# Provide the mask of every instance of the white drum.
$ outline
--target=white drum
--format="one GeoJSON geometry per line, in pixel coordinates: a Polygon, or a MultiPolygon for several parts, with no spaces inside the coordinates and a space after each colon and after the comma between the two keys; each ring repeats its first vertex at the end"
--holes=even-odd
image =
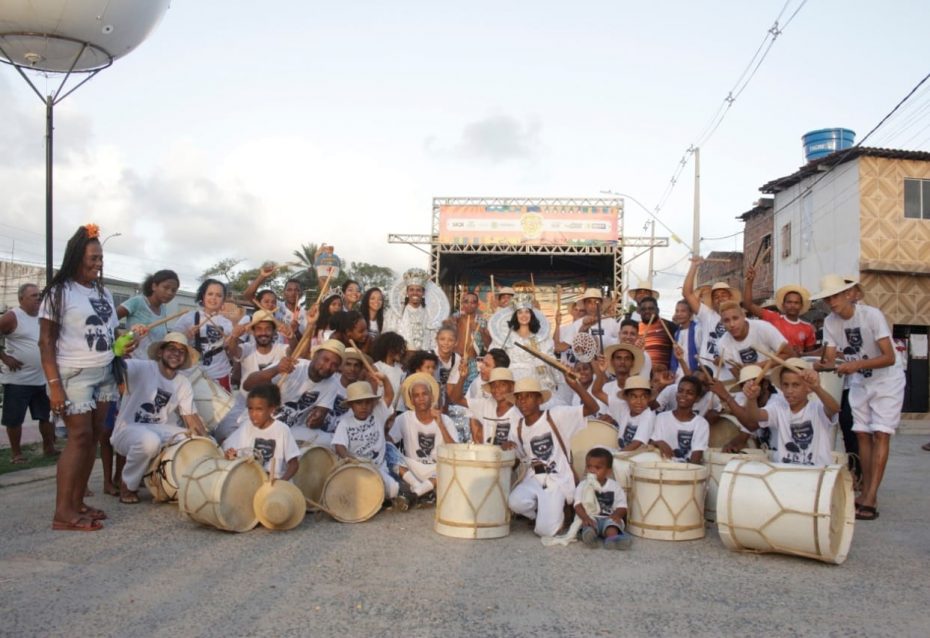
{"type": "Polygon", "coordinates": [[[679,541],[699,539],[705,536],[704,511],[705,491],[709,469],[705,466],[687,463],[657,462],[634,464],[632,474],[632,497],[630,502],[627,531],[636,536],[660,540],[679,541]]]}
{"type": "MultiPolygon", "coordinates": [[[[820,371],[818,374],[821,386],[836,400],[839,405],[842,401],[842,396],[844,381],[842,377],[834,371],[820,371]]],[[[813,365],[816,362],[820,363],[820,358],[815,356],[807,356],[802,358],[813,365]]]]}
{"type": "Polygon", "coordinates": [[[189,376],[193,391],[195,408],[203,423],[208,431],[213,431],[234,406],[235,400],[233,396],[217,383],[204,375],[200,367],[194,367],[189,376]]]}
{"type": "Polygon", "coordinates": [[[630,495],[632,484],[632,469],[635,463],[661,462],[663,460],[661,455],[656,449],[651,446],[644,446],[631,451],[618,451],[613,453],[613,471],[614,477],[619,486],[626,492],[628,503],[630,500],[630,495]]]}
{"type": "Polygon", "coordinates": [[[211,438],[196,436],[189,436],[183,434],[171,439],[151,461],[143,478],[145,485],[156,502],[168,502],[176,499],[184,477],[202,458],[223,458],[223,453],[211,438]]]}
{"type": "Polygon", "coordinates": [[[298,471],[292,478],[292,482],[301,490],[305,497],[316,503],[321,503],[323,487],[329,475],[337,463],[339,457],[327,447],[317,446],[301,447],[298,471]]]}
{"type": "Polygon", "coordinates": [[[845,561],[851,544],[855,519],[854,497],[851,476],[846,467],[835,465],[817,467],[735,459],[727,464],[721,477],[717,497],[717,521],[720,538],[726,547],[734,551],[775,552],[804,557],[840,565],[845,561]]]}
{"type": "Polygon", "coordinates": [[[252,458],[229,460],[222,458],[204,458],[186,475],[178,495],[180,511],[199,523],[232,532],[245,532],[259,524],[254,508],[254,496],[266,481],[266,476],[260,465],[252,458]]]}
{"type": "Polygon", "coordinates": [[[720,478],[727,463],[734,459],[767,461],[768,457],[767,451],[756,449],[745,449],[738,453],[724,453],[718,448],[708,448],[705,453],[705,463],[709,469],[709,473],[705,503],[705,519],[712,522],[716,520],[716,501],[720,478]]]}
{"type": "MultiPolygon", "coordinates": [[[[728,414],[721,414],[717,420],[709,425],[709,439],[708,444],[709,448],[722,448],[726,446],[734,436],[738,435],[742,431],[739,421],[734,415],[728,414]]],[[[755,438],[750,436],[745,445],[754,449],[758,445],[755,438]]]]}
{"type": "Polygon", "coordinates": [[[499,446],[480,444],[441,444],[437,451],[437,498],[434,527],[437,533],[451,537],[473,539],[499,538],[509,535],[511,513],[508,503],[511,486],[511,478],[516,457],[513,450],[502,450],[499,446]]]}
{"type": "Polygon", "coordinates": [[[588,451],[595,447],[604,447],[610,450],[618,449],[618,432],[617,428],[606,422],[594,419],[587,419],[587,426],[576,432],[569,443],[572,460],[572,466],[577,476],[582,478],[585,474],[585,457],[588,451]]]}

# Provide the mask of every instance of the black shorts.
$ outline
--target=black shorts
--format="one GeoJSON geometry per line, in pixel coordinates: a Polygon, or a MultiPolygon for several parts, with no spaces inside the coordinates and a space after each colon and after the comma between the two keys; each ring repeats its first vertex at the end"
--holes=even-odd
{"type": "Polygon", "coordinates": [[[17,427],[22,425],[25,419],[27,407],[32,418],[38,421],[50,421],[50,402],[44,385],[35,386],[31,385],[3,384],[3,405],[1,423],[7,427],[17,427]]]}

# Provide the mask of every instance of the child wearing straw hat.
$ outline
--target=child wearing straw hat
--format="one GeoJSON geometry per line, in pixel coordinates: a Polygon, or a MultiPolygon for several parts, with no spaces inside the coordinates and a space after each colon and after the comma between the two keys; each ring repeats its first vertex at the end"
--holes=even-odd
{"type": "Polygon", "coordinates": [[[707,448],[709,436],[709,424],[705,418],[694,413],[694,405],[704,391],[702,382],[694,375],[686,375],[678,383],[676,396],[677,406],[674,410],[660,413],[656,418],[650,443],[658,447],[662,456],[678,462],[702,463],[703,453],[707,448]]]}
{"type": "MultiPolygon", "coordinates": [[[[650,402],[650,406],[658,413],[676,410],[678,403],[677,396],[681,379],[676,379],[671,373],[655,374],[651,380],[654,399],[650,402]]],[[[703,390],[692,407],[693,412],[703,417],[710,422],[715,421],[718,417],[722,407],[718,397],[710,391],[710,382],[714,379],[713,371],[706,366],[698,366],[692,374],[702,382],[703,390]]]]}
{"type": "Polygon", "coordinates": [[[652,393],[650,380],[642,376],[633,376],[628,378],[621,393],[623,400],[620,404],[623,408],[619,413],[620,418],[616,419],[618,426],[618,447],[623,451],[631,451],[648,444],[651,438],[656,414],[649,406],[652,393]]]}
{"type": "Polygon", "coordinates": [[[789,284],[781,287],[776,291],[775,300],[778,312],[762,308],[753,302],[752,287],[756,275],[755,268],[750,267],[745,274],[743,301],[748,313],[772,324],[787,340],[792,351],[792,356],[798,356],[816,349],[816,332],[812,324],[801,319],[800,316],[805,314],[810,310],[811,304],[810,292],[799,284],[789,284]]]}
{"type": "Polygon", "coordinates": [[[760,428],[770,428],[777,432],[777,446],[774,459],[779,462],[813,466],[824,466],[832,463],[832,432],[840,406],[832,396],[820,385],[818,376],[807,361],[797,358],[789,358],[773,372],[773,383],[782,393],[787,403],[787,409],[778,402],[769,402],[764,409],[758,406],[759,386],[754,379],[748,380],[742,388],[747,401],[746,408],[750,420],[747,424],[752,431],[754,423],[760,428]],[[812,400],[809,396],[812,392],[817,396],[812,400]]]}
{"type": "Polygon", "coordinates": [[[402,385],[402,395],[408,410],[397,417],[389,434],[391,441],[402,445],[403,453],[402,466],[397,472],[417,496],[422,496],[434,490],[436,482],[437,447],[441,444],[457,443],[455,426],[449,417],[442,414],[438,409],[439,390],[438,383],[431,374],[419,372],[408,376],[402,385]]]}
{"type": "Polygon", "coordinates": [[[111,440],[115,451],[126,458],[120,489],[120,502],[130,504],[139,503],[138,489],[144,473],[150,462],[159,452],[163,444],[176,434],[183,434],[186,430],[177,426],[172,414],[178,412],[188,430],[203,437],[207,434],[194,406],[191,382],[179,371],[188,369],[199,361],[199,353],[189,346],[184,333],[170,332],[160,341],[150,344],[147,351],[149,360],[126,359],[125,363],[129,391],[123,397],[111,440]]]}
{"type": "Polygon", "coordinates": [[[227,459],[233,459],[239,456],[256,456],[267,473],[274,465],[277,479],[287,481],[295,475],[299,467],[300,452],[290,428],[284,423],[274,418],[274,414],[281,404],[281,393],[276,385],[268,383],[254,387],[249,391],[247,399],[248,423],[244,424],[225,441],[222,447],[227,459]]]}
{"type": "Polygon", "coordinates": [[[592,396],[598,401],[607,406],[607,413],[617,424],[626,408],[623,404],[623,398],[620,393],[625,384],[630,377],[637,375],[648,377],[643,371],[644,364],[647,358],[642,350],[628,343],[618,343],[606,348],[603,356],[599,356],[595,361],[595,377],[591,392],[592,396]],[[607,382],[607,373],[615,378],[607,382]]]}
{"type": "Polygon", "coordinates": [[[494,368],[484,386],[484,390],[491,398],[476,398],[469,402],[470,426],[473,441],[488,444],[498,445],[507,450],[515,447],[515,437],[516,425],[519,420],[519,414],[510,399],[514,386],[514,376],[508,368],[494,368]]]}
{"type": "Polygon", "coordinates": [[[846,360],[836,367],[836,372],[850,377],[849,402],[852,410],[863,475],[862,490],[857,506],[856,519],[873,520],[878,517],[877,496],[887,461],[891,437],[895,432],[900,420],[905,384],[904,372],[898,363],[891,339],[892,334],[884,315],[876,308],[856,302],[858,282],[835,274],[829,274],[822,278],[820,284],[821,290],[812,298],[825,300],[831,310],[824,322],[824,361],[834,361],[839,354],[846,360]]]}
{"type": "Polygon", "coordinates": [[[751,436],[755,439],[759,447],[773,449],[777,447],[777,430],[770,428],[760,428],[758,422],[750,418],[746,409],[747,399],[743,391],[743,387],[747,381],[758,379],[759,393],[754,403],[760,408],[778,405],[786,410],[788,406],[781,394],[775,389],[770,380],[771,369],[765,370],[760,366],[752,364],[740,369],[739,379],[727,386],[720,382],[714,381],[709,384],[710,390],[720,399],[722,406],[740,422],[740,431],[721,447],[723,452],[737,452],[745,448],[751,436]]]}
{"type": "Polygon", "coordinates": [[[695,287],[695,281],[698,269],[703,260],[699,255],[691,258],[691,264],[683,285],[683,296],[692,309],[700,326],[703,337],[700,347],[700,357],[716,361],[720,354],[718,348],[718,340],[724,335],[726,331],[719,313],[720,305],[727,301],[741,302],[740,292],[724,281],[715,283],[699,295],[695,287]]]}

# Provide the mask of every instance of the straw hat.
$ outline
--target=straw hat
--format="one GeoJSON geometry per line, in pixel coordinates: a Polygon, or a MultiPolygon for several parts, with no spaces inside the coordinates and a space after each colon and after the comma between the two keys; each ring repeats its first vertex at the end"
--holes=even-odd
{"type": "Polygon", "coordinates": [[[636,390],[645,390],[649,392],[652,390],[650,381],[646,377],[639,375],[635,375],[628,378],[624,386],[617,394],[617,396],[622,398],[627,391],[636,390]]]}
{"type": "Polygon", "coordinates": [[[538,379],[534,377],[526,377],[515,382],[514,391],[507,397],[512,403],[516,403],[515,395],[521,393],[539,393],[541,396],[541,403],[545,403],[549,401],[551,397],[551,392],[542,388],[538,379]]]}
{"type": "Polygon", "coordinates": [[[492,370],[489,376],[489,380],[482,385],[482,390],[487,393],[490,393],[490,387],[493,382],[498,381],[507,381],[513,383],[514,379],[512,372],[509,368],[505,368],[497,367],[492,370]]]}
{"type": "MultiPolygon", "coordinates": [[[[750,364],[741,368],[738,381],[733,382],[727,386],[727,390],[731,392],[742,389],[743,384],[758,377],[762,372],[762,367],[754,364],[750,364]]],[[[765,375],[767,377],[772,373],[770,368],[765,375]]]]}
{"type": "Polygon", "coordinates": [[[412,391],[413,386],[420,384],[425,383],[430,387],[432,395],[432,408],[437,406],[440,396],[440,390],[439,385],[435,378],[429,374],[421,372],[417,372],[407,377],[404,381],[401,387],[401,391],[405,404],[409,410],[413,410],[412,391]]]}
{"type": "Polygon", "coordinates": [[[609,346],[605,349],[604,354],[608,370],[611,374],[616,375],[612,362],[612,357],[615,352],[619,350],[625,350],[631,353],[634,358],[634,362],[630,372],[631,376],[636,375],[640,372],[645,362],[645,356],[644,352],[635,346],[625,343],[620,343],[609,346]]]}
{"type": "Polygon", "coordinates": [[[810,309],[811,303],[811,296],[809,291],[804,287],[798,284],[790,284],[779,288],[776,292],[775,299],[775,304],[780,312],[784,312],[783,305],[785,296],[790,293],[796,293],[800,295],[802,300],[802,306],[799,314],[803,315],[810,309]]]}
{"type": "Polygon", "coordinates": [[[741,302],[742,298],[741,292],[738,289],[731,286],[726,282],[717,282],[702,292],[701,293],[701,302],[708,306],[712,307],[713,292],[719,290],[728,290],[731,294],[731,300],[737,302],[741,302]]]}
{"type": "Polygon", "coordinates": [[[636,287],[631,287],[628,291],[628,295],[631,299],[635,301],[635,292],[641,290],[646,290],[651,293],[650,296],[658,300],[660,295],[658,291],[650,287],[649,282],[638,281],[636,287]]]}
{"type": "MultiPolygon", "coordinates": [[[[784,365],[776,367],[773,371],[771,380],[780,392],[782,388],[781,381],[781,376],[783,371],[790,368],[784,365]]],[[[810,362],[800,358],[790,358],[785,360],[785,363],[800,369],[812,369],[812,365],[810,362]]]]}
{"type": "Polygon", "coordinates": [[[586,288],[581,297],[582,300],[591,299],[596,299],[600,300],[604,298],[601,290],[597,288],[586,288]]]}
{"type": "Polygon", "coordinates": [[[188,369],[199,362],[200,358],[200,354],[193,348],[189,346],[186,336],[182,333],[178,332],[168,332],[163,340],[150,344],[147,350],[148,357],[152,360],[157,360],[159,351],[166,343],[175,343],[183,345],[187,351],[187,356],[184,364],[180,369],[188,369]]]}
{"type": "Polygon", "coordinates": [[[276,320],[273,313],[264,309],[260,309],[253,313],[250,325],[250,330],[253,330],[258,323],[265,322],[270,322],[276,325],[276,320]]]}
{"type": "Polygon", "coordinates": [[[815,300],[826,298],[852,288],[859,283],[854,280],[852,281],[839,274],[828,274],[820,279],[820,290],[810,298],[815,300]]]}
{"type": "Polygon", "coordinates": [[[367,355],[360,351],[354,348],[350,347],[344,348],[343,361],[352,360],[360,361],[364,364],[366,362],[371,363],[370,359],[367,355]]]}
{"type": "Polygon", "coordinates": [[[499,297],[502,295],[515,295],[516,293],[515,288],[508,286],[498,288],[496,292],[496,296],[499,297]]]}
{"type": "Polygon", "coordinates": [[[304,519],[306,512],[306,499],[298,487],[288,481],[277,480],[273,482],[267,481],[253,496],[253,505],[256,517],[264,527],[274,530],[289,530],[299,525],[304,519]]]}
{"type": "Polygon", "coordinates": [[[377,394],[373,392],[370,383],[363,381],[358,381],[349,385],[346,390],[346,395],[345,402],[348,403],[369,399],[375,399],[379,398],[377,394]]]}
{"type": "Polygon", "coordinates": [[[315,353],[320,350],[326,350],[334,353],[340,356],[340,358],[344,357],[346,348],[342,342],[332,339],[328,339],[319,345],[313,352],[315,353]]]}

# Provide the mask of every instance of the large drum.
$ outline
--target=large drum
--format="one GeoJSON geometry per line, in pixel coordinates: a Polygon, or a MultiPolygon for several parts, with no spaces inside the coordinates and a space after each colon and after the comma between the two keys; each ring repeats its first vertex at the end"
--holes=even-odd
{"type": "Polygon", "coordinates": [[[506,451],[495,445],[475,444],[448,444],[439,446],[437,453],[437,499],[434,528],[439,534],[452,537],[473,539],[496,538],[507,536],[510,530],[510,509],[508,504],[515,453],[512,449],[506,451]]]}
{"type": "Polygon", "coordinates": [[[731,550],[783,553],[838,564],[845,562],[852,539],[855,517],[854,499],[851,476],[846,467],[835,465],[817,467],[735,459],[727,464],[722,474],[717,495],[717,522],[721,541],[731,550]]]}
{"type": "Polygon", "coordinates": [[[705,463],[709,469],[709,473],[705,503],[705,519],[712,522],[716,520],[716,501],[720,478],[727,463],[734,459],[767,461],[768,457],[767,451],[756,449],[745,449],[738,453],[724,453],[718,448],[709,448],[705,454],[705,463]]]}
{"type": "Polygon", "coordinates": [[[208,431],[213,431],[234,406],[235,400],[233,396],[217,383],[204,375],[200,367],[194,367],[189,376],[193,391],[195,408],[203,423],[208,431]]]}
{"type": "Polygon", "coordinates": [[[204,458],[185,477],[178,495],[180,511],[199,523],[232,532],[245,532],[255,527],[258,522],[253,503],[255,495],[265,482],[266,476],[260,465],[252,458],[242,458],[231,460],[220,458],[204,458]]]}
{"type": "Polygon", "coordinates": [[[302,449],[298,470],[291,480],[299,488],[306,498],[316,503],[321,503],[323,488],[327,478],[337,463],[338,457],[329,448],[320,446],[310,446],[302,449]]]}
{"type": "Polygon", "coordinates": [[[598,446],[613,450],[618,449],[618,431],[616,427],[603,421],[588,418],[587,426],[576,432],[569,443],[572,460],[572,467],[578,477],[583,477],[585,473],[585,456],[590,449],[598,446]]]}
{"type": "Polygon", "coordinates": [[[384,501],[384,484],[380,473],[371,463],[359,462],[344,462],[333,470],[327,478],[322,490],[321,501],[324,510],[338,521],[345,523],[365,522],[379,512],[384,501]]]}
{"type": "MultiPolygon", "coordinates": [[[[742,430],[739,422],[737,418],[730,414],[721,414],[717,421],[709,425],[709,435],[708,448],[722,448],[726,446],[734,436],[738,435],[742,430]]],[[[752,448],[757,447],[757,443],[755,438],[750,436],[745,445],[752,448]]]]}
{"type": "Polygon", "coordinates": [[[212,440],[205,437],[181,435],[179,440],[171,439],[152,460],[143,478],[145,485],[156,502],[168,502],[178,498],[178,492],[184,476],[203,458],[222,458],[222,452],[212,440]]]}
{"type": "Polygon", "coordinates": [[[680,541],[704,538],[705,533],[704,516],[705,490],[709,470],[705,466],[686,463],[658,462],[634,464],[632,472],[632,497],[630,503],[627,529],[632,534],[640,537],[661,540],[680,541]]]}
{"type": "Polygon", "coordinates": [[[661,455],[656,448],[649,446],[644,446],[631,451],[618,451],[613,453],[613,472],[615,480],[622,489],[626,492],[627,500],[629,503],[632,484],[632,469],[634,464],[639,463],[660,462],[663,460],[661,455]]]}

